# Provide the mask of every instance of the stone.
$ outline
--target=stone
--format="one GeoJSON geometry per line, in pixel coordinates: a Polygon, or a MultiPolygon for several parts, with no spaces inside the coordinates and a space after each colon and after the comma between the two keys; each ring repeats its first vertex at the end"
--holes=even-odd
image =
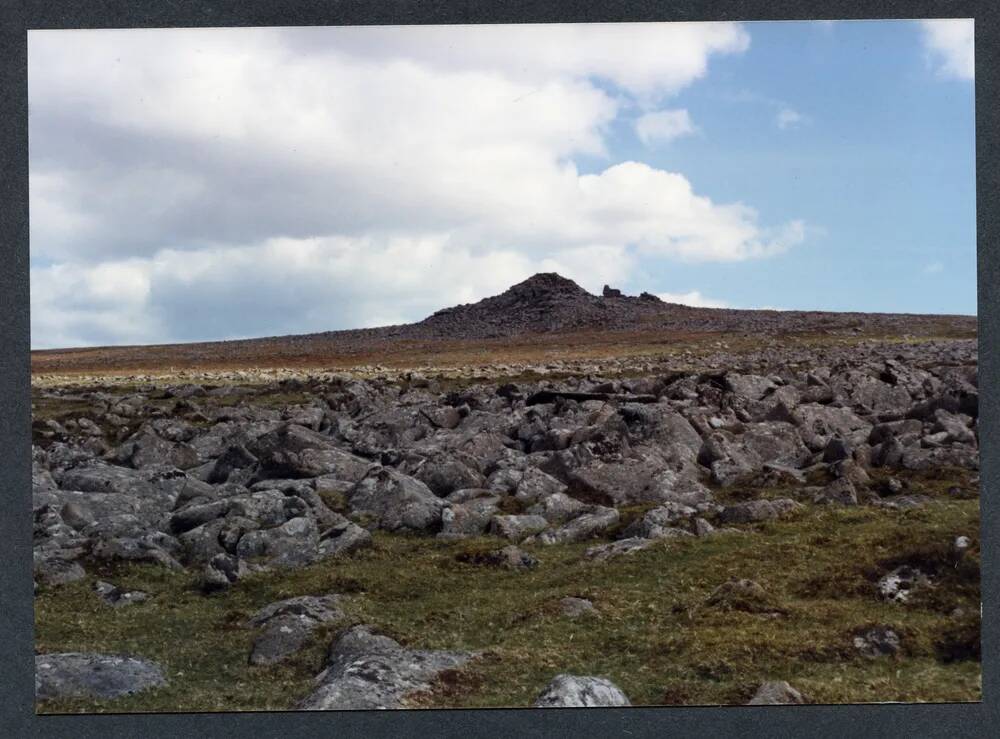
{"type": "Polygon", "coordinates": [[[632,522],[622,533],[622,538],[636,537],[649,538],[677,537],[676,531],[682,531],[673,525],[690,519],[698,513],[697,509],[687,506],[676,504],[667,504],[646,512],[642,517],[632,522]]]}
{"type": "Polygon", "coordinates": [[[279,526],[270,529],[250,531],[241,537],[237,546],[237,555],[240,559],[253,560],[265,560],[267,566],[290,569],[298,568],[315,562],[319,557],[319,534],[315,521],[307,517],[296,517],[279,526]]]}
{"type": "Polygon", "coordinates": [[[876,585],[877,591],[881,599],[899,603],[905,603],[909,601],[914,590],[929,586],[931,582],[927,575],[918,569],[906,564],[896,568],[879,579],[876,585]]]}
{"type": "Polygon", "coordinates": [[[901,640],[898,634],[891,628],[880,624],[855,635],[853,639],[853,645],[864,657],[875,658],[894,655],[900,651],[901,645],[901,640]]]}
{"type": "Polygon", "coordinates": [[[216,459],[208,476],[207,482],[214,484],[223,483],[229,480],[231,475],[236,471],[257,465],[258,459],[241,444],[237,444],[227,448],[225,452],[216,459]]]}
{"type": "Polygon", "coordinates": [[[605,531],[617,523],[619,519],[618,509],[599,506],[595,506],[592,512],[583,514],[554,529],[544,531],[533,538],[540,543],[547,545],[581,541],[594,537],[605,531]]]}
{"type": "Polygon", "coordinates": [[[538,708],[567,707],[602,707],[631,706],[629,700],[619,688],[609,680],[600,677],[560,674],[555,677],[538,696],[532,706],[538,708]]]}
{"type": "Polygon", "coordinates": [[[126,591],[106,581],[96,581],[94,584],[94,590],[101,599],[107,604],[116,608],[130,605],[148,600],[149,595],[145,592],[141,591],[126,591]]]}
{"type": "Polygon", "coordinates": [[[587,616],[592,616],[597,615],[597,611],[593,604],[590,600],[576,597],[564,597],[559,602],[562,615],[571,619],[576,619],[587,616]]]}
{"type": "Polygon", "coordinates": [[[785,681],[769,681],[761,684],[747,705],[775,705],[804,704],[805,700],[802,694],[785,681]]]}
{"type": "Polygon", "coordinates": [[[849,444],[841,438],[837,437],[832,437],[828,442],[823,452],[822,461],[826,463],[834,463],[850,458],[852,454],[852,450],[849,444]]]}
{"type": "Polygon", "coordinates": [[[500,549],[482,553],[463,553],[458,556],[458,560],[477,565],[483,565],[505,569],[518,570],[532,569],[538,566],[539,560],[516,546],[509,545],[500,549]]]}
{"type": "Polygon", "coordinates": [[[317,549],[317,555],[319,559],[325,559],[329,557],[345,556],[373,546],[372,536],[368,531],[344,518],[321,532],[317,549]]]}
{"type": "Polygon", "coordinates": [[[319,625],[335,621],[344,617],[338,606],[340,598],[335,595],[322,596],[302,596],[288,599],[268,605],[256,613],[247,621],[247,625],[253,627],[264,627],[262,632],[254,641],[248,660],[251,665],[273,664],[284,660],[301,649],[309,640],[312,633],[319,625]]]}
{"type": "Polygon", "coordinates": [[[535,534],[545,530],[548,526],[548,522],[544,517],[537,515],[495,515],[490,519],[489,532],[515,542],[520,542],[535,534]]]}
{"type": "Polygon", "coordinates": [[[37,550],[34,553],[34,577],[38,583],[49,586],[58,586],[81,580],[86,576],[86,572],[78,562],[65,558],[57,552],[51,553],[47,556],[37,550]]]}
{"type": "Polygon", "coordinates": [[[854,486],[848,478],[842,477],[826,485],[814,498],[814,503],[819,504],[837,504],[845,506],[854,506],[858,505],[858,495],[854,486]]]}
{"type": "Polygon", "coordinates": [[[56,653],[35,655],[35,694],[38,701],[66,698],[87,698],[108,699],[131,695],[166,685],[166,681],[161,667],[155,663],[135,657],[127,656],[80,653],[56,653]]]}
{"type": "Polygon", "coordinates": [[[473,498],[467,502],[453,504],[443,509],[441,518],[442,527],[437,537],[445,539],[456,539],[482,535],[486,530],[497,511],[500,498],[495,496],[473,498]]]}
{"type": "Polygon", "coordinates": [[[728,581],[715,588],[706,600],[704,605],[723,610],[733,610],[754,613],[777,613],[781,611],[771,606],[766,592],[761,585],[750,579],[741,578],[728,581]]]}
{"type": "Polygon", "coordinates": [[[446,504],[420,481],[387,467],[378,467],[373,469],[349,491],[347,502],[352,516],[360,515],[373,518],[377,527],[389,531],[434,532],[440,530],[442,512],[446,504]]]}
{"type": "Polygon", "coordinates": [[[739,503],[725,507],[719,515],[719,520],[723,523],[729,524],[733,523],[740,524],[751,523],[776,519],[792,511],[799,509],[801,505],[789,499],[765,500],[761,499],[739,503]]]}
{"type": "Polygon", "coordinates": [[[242,560],[227,554],[219,554],[212,558],[203,568],[200,585],[201,589],[207,593],[217,592],[226,590],[240,579],[253,571],[252,567],[242,560]]]}
{"type": "Polygon", "coordinates": [[[407,698],[412,694],[430,689],[433,680],[444,671],[459,668],[471,658],[470,653],[406,649],[390,638],[373,633],[370,626],[359,625],[348,629],[335,640],[328,654],[327,666],[317,678],[318,687],[298,705],[300,710],[389,709],[405,707],[407,698]]]}
{"type": "Polygon", "coordinates": [[[584,557],[596,563],[601,563],[620,556],[629,555],[647,548],[654,544],[656,540],[638,537],[632,537],[591,547],[585,551],[584,557]]]}

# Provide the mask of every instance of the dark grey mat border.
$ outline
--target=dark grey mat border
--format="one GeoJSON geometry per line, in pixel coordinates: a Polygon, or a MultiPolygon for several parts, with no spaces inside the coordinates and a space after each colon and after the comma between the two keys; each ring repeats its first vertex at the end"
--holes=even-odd
{"type": "Polygon", "coordinates": [[[470,0],[93,0],[0,0],[0,347],[0,561],[0,736],[163,736],[194,735],[228,737],[364,736],[369,737],[540,737],[669,736],[988,736],[1000,726],[1000,669],[998,526],[1000,522],[1000,501],[993,499],[1000,476],[998,459],[1000,396],[995,389],[1000,378],[1000,252],[997,248],[1000,138],[996,117],[1000,30],[997,11],[988,2],[935,0],[683,0],[663,3],[650,0],[495,0],[475,3],[470,0]],[[33,656],[30,518],[30,448],[26,28],[89,28],[446,23],[673,21],[970,17],[976,18],[976,76],[978,287],[980,333],[983,599],[984,702],[980,704],[927,705],[605,709],[532,711],[528,710],[201,714],[36,717],[33,712],[33,656]]]}

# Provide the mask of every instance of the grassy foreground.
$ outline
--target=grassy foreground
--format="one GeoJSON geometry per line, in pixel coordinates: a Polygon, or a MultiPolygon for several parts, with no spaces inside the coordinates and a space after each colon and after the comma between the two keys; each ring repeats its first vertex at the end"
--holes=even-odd
{"type": "MultiPolygon", "coordinates": [[[[918,511],[808,507],[784,521],[745,527],[750,533],[661,542],[634,555],[594,565],[581,558],[590,543],[525,548],[542,561],[534,571],[513,572],[458,562],[461,553],[500,546],[496,539],[446,543],[426,538],[376,535],[376,547],[344,560],[331,560],[297,572],[265,573],[249,578],[224,595],[207,597],[197,592],[194,575],[144,565],[89,571],[87,580],[39,593],[36,599],[36,651],[121,652],[153,659],[165,667],[168,687],[115,701],[59,701],[40,705],[40,712],[289,710],[310,691],[332,636],[351,623],[370,623],[409,647],[478,650],[482,655],[460,671],[445,674],[434,690],[413,700],[414,707],[492,707],[529,705],[553,676],[561,672],[606,676],[618,684],[634,704],[743,704],[763,679],[786,679],[814,702],[980,701],[978,499],[956,500],[938,492],[933,502],[918,511]],[[311,646],[280,667],[250,667],[246,659],[256,633],[242,622],[262,605],[291,596],[332,592],[351,595],[345,620],[317,631],[311,646]],[[878,601],[873,583],[880,575],[906,562],[933,574],[935,585],[903,605],[878,601]],[[732,577],[752,578],[764,587],[772,613],[726,610],[704,604],[711,590],[732,577]],[[851,646],[855,631],[874,624],[888,624],[902,636],[901,654],[869,660],[851,646]],[[149,601],[118,610],[104,605],[91,590],[97,576],[153,595],[149,601]],[[557,600],[568,595],[591,598],[601,615],[571,621],[561,614],[557,600]],[[949,550],[958,535],[970,536],[975,546],[958,562],[949,550]]],[[[924,492],[935,494],[940,485],[931,483],[924,492]]]]}

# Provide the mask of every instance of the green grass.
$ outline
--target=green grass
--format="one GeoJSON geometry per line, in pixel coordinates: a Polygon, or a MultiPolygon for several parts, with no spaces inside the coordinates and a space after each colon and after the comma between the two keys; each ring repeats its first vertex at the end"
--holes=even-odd
{"type": "Polygon", "coordinates": [[[557,672],[603,675],[619,684],[634,704],[717,704],[745,702],[762,679],[786,679],[815,702],[904,701],[973,701],[981,699],[980,662],[971,659],[945,660],[963,654],[961,646],[978,635],[978,621],[949,615],[958,606],[971,615],[979,612],[978,501],[939,498],[923,509],[911,511],[809,507],[785,521],[756,525],[752,534],[662,542],[637,554],[597,565],[581,560],[590,543],[526,548],[542,561],[534,571],[514,572],[461,563],[460,553],[499,546],[498,539],[443,543],[427,538],[377,535],[375,549],[291,573],[264,573],[242,582],[225,595],[206,597],[196,591],[193,576],[140,565],[93,572],[123,586],[152,592],[152,601],[117,610],[103,605],[90,589],[93,579],[40,593],[36,600],[36,650],[122,652],[152,658],[166,667],[168,687],[116,701],[55,701],[39,707],[46,712],[107,711],[192,711],[288,709],[310,692],[312,677],[321,669],[325,648],[338,630],[352,623],[368,623],[411,647],[478,650],[481,656],[460,671],[445,674],[433,690],[414,699],[413,705],[483,707],[528,705],[557,672]],[[310,647],[278,667],[249,667],[246,660],[255,633],[241,624],[255,609],[280,598],[329,592],[350,594],[346,619],[318,631],[310,647]],[[936,586],[906,606],[881,602],[874,595],[874,578],[902,561],[933,569],[936,586]],[[761,584],[782,615],[719,609],[704,604],[712,590],[731,577],[751,578],[761,584]],[[850,643],[855,631],[878,622],[890,625],[902,635],[903,649],[898,657],[873,660],[858,656],[850,643]],[[568,594],[592,599],[601,615],[573,621],[561,616],[557,601],[568,594]],[[962,563],[950,560],[949,547],[957,535],[969,535],[977,545],[962,563]]]}

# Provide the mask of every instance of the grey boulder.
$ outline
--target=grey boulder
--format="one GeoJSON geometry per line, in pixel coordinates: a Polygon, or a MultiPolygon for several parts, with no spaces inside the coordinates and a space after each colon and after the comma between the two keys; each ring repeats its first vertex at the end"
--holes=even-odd
{"type": "Polygon", "coordinates": [[[561,674],[556,676],[537,698],[533,705],[540,708],[559,707],[607,707],[631,705],[628,699],[616,685],[607,679],[596,677],[561,674]]]}
{"type": "Polygon", "coordinates": [[[368,626],[360,625],[351,628],[338,637],[330,649],[326,669],[316,678],[320,686],[298,705],[303,710],[383,709],[402,708],[408,696],[430,688],[434,679],[444,671],[460,667],[472,656],[468,653],[406,649],[389,637],[374,634],[368,626]]]}
{"type": "Polygon", "coordinates": [[[36,699],[41,701],[59,698],[94,698],[107,699],[130,695],[146,690],[167,685],[161,667],[153,662],[128,656],[75,653],[36,654],[35,661],[35,687],[36,699]]]}

